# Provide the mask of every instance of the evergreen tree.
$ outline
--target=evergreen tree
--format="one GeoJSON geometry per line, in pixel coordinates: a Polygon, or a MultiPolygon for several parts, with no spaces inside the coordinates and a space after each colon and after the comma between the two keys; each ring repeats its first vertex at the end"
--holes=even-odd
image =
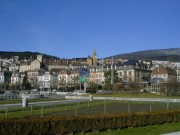
{"type": "MultiPolygon", "coordinates": [[[[111,81],[111,70],[107,71],[105,71],[104,74],[105,79],[105,83],[110,83],[111,81]]],[[[116,69],[115,71],[114,69],[114,76],[113,80],[114,78],[114,83],[117,83],[119,80],[118,74],[116,69]]]]}
{"type": "Polygon", "coordinates": [[[25,75],[23,79],[23,84],[22,85],[25,90],[30,90],[31,89],[31,85],[29,81],[28,80],[27,72],[25,72],[25,75]]]}

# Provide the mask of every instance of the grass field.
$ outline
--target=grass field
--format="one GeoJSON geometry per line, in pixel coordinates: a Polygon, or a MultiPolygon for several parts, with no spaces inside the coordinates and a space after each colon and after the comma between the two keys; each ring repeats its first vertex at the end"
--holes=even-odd
{"type": "MultiPolygon", "coordinates": [[[[111,113],[116,114],[123,113],[140,112],[147,111],[145,112],[154,111],[164,110],[171,109],[175,109],[180,108],[178,103],[170,103],[167,107],[167,103],[161,103],[137,102],[115,101],[91,101],[93,102],[87,101],[89,102],[77,103],[69,103],[62,105],[58,105],[30,106],[27,108],[15,108],[1,109],[0,112],[0,118],[15,117],[38,117],[42,117],[50,115],[71,116],[91,115],[96,114],[102,114],[102,115],[111,113]]],[[[176,123],[171,123],[160,125],[156,125],[144,127],[132,128],[123,129],[115,130],[110,130],[101,132],[85,133],[83,134],[88,135],[157,135],[165,133],[180,131],[180,122],[176,123]]]]}
{"type": "MultiPolygon", "coordinates": [[[[159,95],[151,93],[144,93],[138,92],[140,93],[119,93],[105,94],[100,94],[94,93],[96,94],[93,93],[92,95],[98,97],[96,96],[100,97],[98,96],[103,97],[122,97],[137,98],[174,98],[179,99],[180,97],[180,96],[173,96],[159,95]]],[[[90,94],[85,95],[87,96],[91,95],[90,94]]]]}
{"type": "Polygon", "coordinates": [[[135,102],[117,101],[113,101],[107,100],[109,101],[91,101],[93,102],[88,101],[86,102],[72,103],[52,105],[34,106],[30,106],[27,108],[5,108],[0,110],[0,118],[15,117],[20,117],[35,116],[39,116],[41,117],[47,115],[52,115],[69,116],[73,116],[90,115],[103,114],[101,115],[108,114],[114,114],[127,113],[142,112],[146,112],[164,110],[176,109],[180,109],[179,104],[177,103],[160,103],[154,102],[156,103],[144,102],[135,102]]]}
{"type": "Polygon", "coordinates": [[[84,133],[84,135],[158,135],[162,134],[175,132],[180,131],[180,122],[176,123],[167,123],[160,125],[156,125],[144,127],[131,128],[116,130],[112,130],[100,132],[88,133],[84,133]]]}
{"type": "MultiPolygon", "coordinates": [[[[67,115],[65,116],[72,115],[87,115],[102,114],[106,114],[110,113],[113,114],[124,113],[141,112],[156,111],[163,110],[176,109],[180,109],[179,104],[180,103],[168,103],[138,102],[118,101],[113,101],[105,100],[103,101],[98,101],[79,103],[69,103],[62,105],[53,105],[34,106],[30,106],[27,108],[11,108],[1,109],[0,112],[0,117],[22,117],[38,115],[67,115]]],[[[176,97],[162,96],[149,93],[133,93],[135,94],[127,93],[119,93],[115,94],[104,94],[106,95],[100,94],[93,94],[93,96],[103,96],[118,97],[147,98],[178,98],[176,97]]],[[[42,98],[40,99],[29,99],[29,102],[54,101],[59,100],[64,100],[61,98],[42,98]]],[[[5,104],[22,103],[21,99],[14,99],[10,100],[0,100],[0,104],[5,104]]],[[[88,96],[90,95],[85,95],[88,96]]]]}
{"type": "MultiPolygon", "coordinates": [[[[73,116],[87,115],[102,114],[102,115],[107,114],[131,113],[134,112],[143,112],[156,111],[163,110],[176,109],[180,109],[179,103],[172,103],[140,102],[115,101],[103,100],[105,101],[93,101],[91,102],[89,101],[81,103],[69,103],[62,105],[52,105],[34,106],[30,106],[27,108],[11,108],[1,109],[0,112],[0,118],[15,117],[31,117],[35,116],[42,117],[50,115],[73,116]]],[[[111,130],[100,132],[89,133],[85,133],[85,135],[157,135],[165,133],[180,131],[180,122],[176,123],[170,123],[166,124],[149,126],[145,127],[131,128],[115,130],[111,130]]],[[[171,96],[173,97],[152,94],[150,93],[117,93],[115,94],[93,94],[93,96],[125,97],[134,98],[180,98],[179,96],[171,96]]],[[[61,98],[43,98],[41,99],[29,99],[29,102],[54,101],[61,100],[64,100],[61,98]]],[[[0,104],[5,104],[22,103],[21,99],[14,99],[10,100],[0,100],[0,104]]],[[[89,94],[88,94],[84,96],[89,96],[89,94]]]]}
{"type": "Polygon", "coordinates": [[[73,116],[77,115],[77,109],[80,110],[80,109],[89,108],[96,106],[101,106],[105,103],[102,101],[95,101],[93,102],[74,103],[71,103],[55,105],[51,104],[52,105],[33,106],[30,106],[26,108],[9,108],[1,109],[0,112],[0,118],[11,117],[23,117],[32,116],[53,115],[61,115],[59,114],[66,115],[73,115],[73,116]]]}

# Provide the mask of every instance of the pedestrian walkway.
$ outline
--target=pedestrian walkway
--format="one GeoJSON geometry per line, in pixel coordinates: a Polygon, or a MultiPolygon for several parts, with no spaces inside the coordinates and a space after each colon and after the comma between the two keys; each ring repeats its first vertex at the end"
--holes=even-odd
{"type": "Polygon", "coordinates": [[[172,132],[174,133],[170,133],[162,134],[163,135],[180,135],[180,132],[172,132]]]}

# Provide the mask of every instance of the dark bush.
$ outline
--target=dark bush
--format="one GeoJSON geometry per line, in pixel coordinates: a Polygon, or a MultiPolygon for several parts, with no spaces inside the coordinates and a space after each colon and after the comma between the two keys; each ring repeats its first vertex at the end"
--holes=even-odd
{"type": "Polygon", "coordinates": [[[176,122],[180,121],[180,110],[175,110],[175,111],[153,112],[148,112],[129,114],[109,115],[99,115],[72,117],[53,116],[49,117],[44,117],[42,118],[36,117],[20,119],[21,118],[13,119],[1,119],[0,122],[0,133],[3,134],[12,134],[16,135],[23,134],[23,135],[36,134],[42,135],[43,134],[60,134],[79,133],[83,132],[100,131],[110,129],[124,128],[133,127],[141,127],[151,125],[166,123],[171,122],[176,122]]]}

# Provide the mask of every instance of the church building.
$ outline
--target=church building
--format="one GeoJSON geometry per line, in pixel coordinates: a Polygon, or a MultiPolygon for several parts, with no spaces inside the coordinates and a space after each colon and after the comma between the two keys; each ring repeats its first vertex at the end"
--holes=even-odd
{"type": "Polygon", "coordinates": [[[98,62],[97,59],[97,55],[96,50],[94,50],[93,55],[91,58],[90,54],[87,59],[87,64],[92,67],[96,67],[98,62]]]}

